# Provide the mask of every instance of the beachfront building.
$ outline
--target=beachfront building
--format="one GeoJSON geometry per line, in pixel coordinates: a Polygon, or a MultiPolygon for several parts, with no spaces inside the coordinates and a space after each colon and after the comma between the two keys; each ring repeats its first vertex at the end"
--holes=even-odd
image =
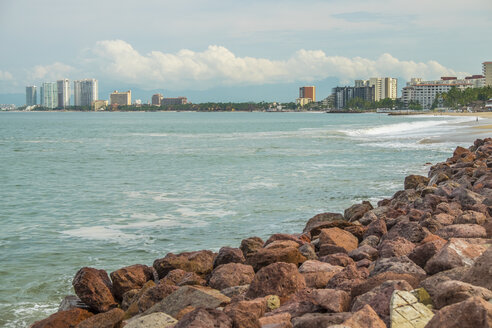
{"type": "Polygon", "coordinates": [[[178,105],[187,104],[188,102],[186,97],[179,97],[175,98],[162,98],[161,101],[161,105],[178,105]]]}
{"type": "Polygon", "coordinates": [[[92,104],[92,108],[96,111],[104,110],[106,109],[108,105],[108,101],[106,100],[95,100],[92,104]]]}
{"type": "Polygon", "coordinates": [[[110,94],[110,103],[112,106],[116,105],[123,106],[127,106],[131,105],[131,91],[129,90],[130,91],[122,92],[114,91],[114,92],[110,94]]]}
{"type": "Polygon", "coordinates": [[[85,106],[92,106],[93,102],[98,99],[98,81],[95,79],[85,79],[83,80],[78,80],[74,81],[74,106],[80,107],[85,106]]]}
{"type": "Polygon", "coordinates": [[[70,106],[70,93],[71,95],[70,88],[70,84],[68,79],[64,79],[62,80],[58,80],[57,83],[57,93],[58,103],[57,107],[60,108],[65,108],[69,106],[70,106]]]}
{"type": "Polygon", "coordinates": [[[483,65],[483,73],[485,81],[485,86],[492,86],[492,61],[487,61],[489,62],[485,62],[481,65],[483,65]]]}
{"type": "Polygon", "coordinates": [[[415,78],[408,82],[407,81],[407,86],[402,89],[402,101],[406,108],[412,102],[416,102],[420,104],[425,111],[431,108],[437,95],[448,92],[454,87],[461,90],[468,88],[480,87],[483,86],[484,82],[483,76],[479,75],[475,75],[464,79],[458,79],[455,77],[443,77],[439,80],[429,81],[423,81],[419,78],[415,78]]]}
{"type": "Polygon", "coordinates": [[[312,99],[310,98],[297,98],[296,100],[296,104],[302,107],[312,102],[312,99]]]}
{"type": "Polygon", "coordinates": [[[374,77],[367,80],[355,80],[355,87],[364,87],[368,86],[370,87],[374,87],[374,101],[378,101],[386,98],[395,99],[397,98],[397,79],[389,77],[374,77]]]}
{"type": "Polygon", "coordinates": [[[37,87],[35,86],[27,86],[26,89],[26,106],[33,106],[37,105],[37,87]]]}
{"type": "Polygon", "coordinates": [[[306,98],[311,99],[311,102],[315,102],[316,101],[315,92],[315,86],[305,86],[299,88],[299,99],[306,98]]]}
{"type": "Polygon", "coordinates": [[[163,95],[161,94],[155,94],[152,96],[151,103],[152,105],[156,106],[160,106],[161,104],[162,98],[163,100],[163,95]]]}
{"type": "Polygon", "coordinates": [[[40,90],[40,100],[41,106],[51,109],[57,108],[58,104],[58,99],[57,82],[44,82],[41,87],[40,90]]]}
{"type": "Polygon", "coordinates": [[[347,107],[350,100],[355,98],[359,98],[365,101],[371,102],[375,102],[375,86],[359,86],[351,87],[353,86],[337,87],[333,88],[332,91],[333,107],[339,110],[343,109],[347,107]]]}

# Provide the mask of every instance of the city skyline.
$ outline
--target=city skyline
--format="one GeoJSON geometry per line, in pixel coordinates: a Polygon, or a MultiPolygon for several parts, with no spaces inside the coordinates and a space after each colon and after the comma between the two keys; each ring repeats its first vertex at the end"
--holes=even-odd
{"type": "Polygon", "coordinates": [[[92,76],[101,82],[100,93],[110,93],[112,89],[142,90],[147,96],[160,91],[170,96],[190,95],[194,101],[221,100],[237,100],[243,91],[243,99],[252,101],[271,100],[285,101],[301,85],[317,85],[320,97],[328,96],[332,87],[358,79],[367,79],[373,76],[392,76],[399,79],[399,85],[413,77],[433,80],[445,76],[463,76],[482,73],[480,65],[492,52],[492,36],[481,31],[492,30],[492,23],[488,17],[492,11],[492,2],[484,0],[473,0],[467,3],[429,2],[374,1],[370,3],[355,1],[349,4],[336,1],[283,2],[282,9],[272,0],[245,4],[214,1],[206,2],[195,0],[184,3],[173,3],[166,1],[145,1],[139,4],[127,3],[117,16],[107,14],[120,3],[109,1],[97,3],[99,10],[92,10],[93,6],[49,0],[42,3],[21,0],[0,3],[0,42],[15,50],[0,52],[0,97],[5,94],[24,94],[25,86],[63,78],[75,80],[82,76],[92,76]],[[43,25],[43,34],[50,37],[32,39],[32,30],[43,25]],[[301,15],[301,7],[310,9],[310,15],[301,15]],[[51,15],[57,15],[51,21],[44,20],[51,15]],[[258,92],[263,86],[271,92],[258,92]],[[66,32],[59,29],[60,25],[66,26],[66,32]],[[276,99],[263,99],[277,94],[276,99]],[[56,8],[55,13],[48,14],[50,9],[56,8]],[[166,11],[166,19],[161,18],[166,11]]]}

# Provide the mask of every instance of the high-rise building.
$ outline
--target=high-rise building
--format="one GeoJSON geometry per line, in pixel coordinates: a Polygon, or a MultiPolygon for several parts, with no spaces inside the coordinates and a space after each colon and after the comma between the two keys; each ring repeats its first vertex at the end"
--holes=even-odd
{"type": "Polygon", "coordinates": [[[315,86],[305,86],[299,88],[299,98],[307,98],[311,99],[312,103],[316,101],[315,92],[315,86]]]}
{"type": "Polygon", "coordinates": [[[118,105],[122,106],[131,105],[131,92],[130,90],[126,92],[122,92],[114,91],[114,92],[110,94],[110,104],[113,105],[118,105]]]}
{"type": "Polygon", "coordinates": [[[396,99],[397,97],[397,79],[388,77],[374,77],[367,80],[355,80],[355,87],[362,87],[367,86],[374,87],[374,92],[375,102],[385,98],[396,99]]]}
{"type": "Polygon", "coordinates": [[[58,80],[57,83],[58,105],[56,106],[60,108],[65,108],[69,106],[70,106],[70,87],[69,80],[67,79],[62,79],[64,80],[58,80]]]}
{"type": "Polygon", "coordinates": [[[95,79],[86,79],[74,81],[74,106],[80,107],[81,106],[91,106],[94,101],[98,99],[98,81],[95,79]]]}
{"type": "Polygon", "coordinates": [[[41,106],[52,109],[58,107],[58,101],[57,82],[44,82],[41,87],[40,92],[40,100],[41,106]]]}
{"type": "Polygon", "coordinates": [[[27,86],[26,89],[26,106],[32,106],[37,105],[37,87],[35,86],[27,86]]]}
{"type": "Polygon", "coordinates": [[[483,65],[483,74],[485,78],[485,86],[492,86],[492,61],[488,61],[490,62],[485,62],[481,65],[483,65]]]}
{"type": "Polygon", "coordinates": [[[358,98],[362,99],[362,100],[370,102],[374,102],[375,86],[367,86],[344,87],[337,87],[333,88],[333,107],[337,109],[343,109],[347,107],[348,103],[351,99],[358,98]]]}
{"type": "Polygon", "coordinates": [[[152,105],[159,106],[161,105],[161,102],[163,98],[162,94],[154,94],[152,97],[152,105]]]}

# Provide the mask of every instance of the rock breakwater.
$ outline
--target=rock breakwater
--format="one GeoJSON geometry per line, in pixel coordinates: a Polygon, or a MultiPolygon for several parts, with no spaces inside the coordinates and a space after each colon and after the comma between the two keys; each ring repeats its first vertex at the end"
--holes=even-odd
{"type": "Polygon", "coordinates": [[[368,202],[353,205],[342,213],[320,213],[309,220],[300,234],[275,234],[265,241],[257,237],[244,238],[239,248],[222,247],[217,254],[207,250],[166,255],[154,261],[153,266],[134,264],[109,273],[103,270],[85,267],[78,271],[72,281],[76,295],[66,296],[57,313],[33,324],[33,328],[58,327],[149,327],[296,328],[317,327],[492,327],[492,262],[492,139],[478,139],[469,149],[458,147],[447,161],[431,166],[427,177],[412,175],[405,178],[404,188],[389,199],[384,199],[373,205],[368,202]]]}

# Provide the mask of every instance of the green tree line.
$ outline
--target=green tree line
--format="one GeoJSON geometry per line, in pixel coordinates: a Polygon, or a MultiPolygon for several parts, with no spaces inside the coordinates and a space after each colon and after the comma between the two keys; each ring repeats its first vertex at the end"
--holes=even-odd
{"type": "Polygon", "coordinates": [[[487,87],[477,88],[468,88],[463,90],[453,87],[447,92],[443,93],[436,97],[432,106],[432,109],[442,105],[442,106],[452,108],[458,108],[472,105],[476,104],[483,105],[487,99],[492,98],[492,87],[488,86],[487,87]]]}

